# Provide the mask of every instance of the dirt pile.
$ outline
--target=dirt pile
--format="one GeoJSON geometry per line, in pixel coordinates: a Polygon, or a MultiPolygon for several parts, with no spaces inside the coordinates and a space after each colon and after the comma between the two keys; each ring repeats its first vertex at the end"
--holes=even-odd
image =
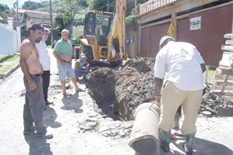
{"type": "Polygon", "coordinates": [[[117,68],[113,69],[105,67],[101,68],[97,67],[92,68],[92,70],[87,76],[85,80],[86,82],[86,87],[90,89],[90,94],[105,114],[115,119],[129,120],[134,119],[132,115],[134,110],[144,99],[152,97],[152,92],[154,91],[153,72],[154,63],[155,59],[151,58],[136,58],[128,61],[123,65],[117,68]]]}
{"type": "MultiPolygon", "coordinates": [[[[117,68],[97,67],[92,68],[91,72],[85,77],[86,86],[89,90],[90,95],[96,102],[103,113],[112,118],[116,120],[134,120],[133,115],[134,111],[139,104],[142,104],[145,99],[151,98],[154,91],[154,80],[153,71],[155,59],[151,58],[146,58],[138,57],[128,61],[123,65],[117,68]]],[[[201,107],[199,112],[207,116],[218,115],[219,109],[232,107],[232,102],[226,101],[221,98],[215,94],[210,93],[206,92],[203,96],[201,107]]]]}

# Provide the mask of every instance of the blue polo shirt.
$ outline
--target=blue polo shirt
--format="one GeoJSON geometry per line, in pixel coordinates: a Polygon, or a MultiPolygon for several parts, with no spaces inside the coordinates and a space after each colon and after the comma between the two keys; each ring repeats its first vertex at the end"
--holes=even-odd
{"type": "Polygon", "coordinates": [[[73,54],[73,48],[70,40],[67,41],[69,42],[67,42],[62,39],[60,39],[56,44],[54,50],[55,51],[56,51],[59,56],[72,56],[73,54]]]}

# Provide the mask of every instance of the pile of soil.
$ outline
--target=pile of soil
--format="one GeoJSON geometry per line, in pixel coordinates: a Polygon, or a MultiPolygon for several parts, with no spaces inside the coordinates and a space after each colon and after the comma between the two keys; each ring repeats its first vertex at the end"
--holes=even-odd
{"type": "MultiPolygon", "coordinates": [[[[155,59],[153,58],[146,58],[138,57],[128,61],[123,65],[116,68],[100,67],[96,67],[92,68],[91,72],[85,77],[86,85],[92,98],[94,99],[103,113],[112,118],[116,120],[133,120],[134,118],[133,114],[138,105],[143,103],[144,100],[152,97],[154,90],[154,70],[153,72],[155,59]]],[[[207,90],[203,96],[201,107],[199,112],[207,116],[217,115],[217,111],[222,108],[228,108],[233,106],[232,102],[221,99],[218,95],[210,93],[207,90]]]]}
{"type": "Polygon", "coordinates": [[[152,97],[152,93],[154,92],[154,84],[153,71],[155,59],[151,58],[145,58],[139,57],[127,61],[124,65],[119,66],[118,68],[96,67],[92,68],[92,71],[87,75],[85,79],[86,83],[86,86],[89,90],[91,96],[97,103],[102,110],[102,112],[114,119],[127,120],[133,120],[133,112],[139,104],[140,104],[146,99],[152,97]]]}

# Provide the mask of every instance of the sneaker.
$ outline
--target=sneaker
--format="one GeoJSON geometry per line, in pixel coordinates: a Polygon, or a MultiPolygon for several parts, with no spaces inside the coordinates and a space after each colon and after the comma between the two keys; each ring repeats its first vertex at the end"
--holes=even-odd
{"type": "Polygon", "coordinates": [[[35,126],[34,125],[28,130],[24,130],[23,133],[24,135],[28,135],[33,132],[35,131],[35,126]]]}
{"type": "Polygon", "coordinates": [[[47,139],[52,139],[53,138],[53,134],[49,134],[43,133],[45,134],[38,134],[36,135],[40,138],[47,139]]]}

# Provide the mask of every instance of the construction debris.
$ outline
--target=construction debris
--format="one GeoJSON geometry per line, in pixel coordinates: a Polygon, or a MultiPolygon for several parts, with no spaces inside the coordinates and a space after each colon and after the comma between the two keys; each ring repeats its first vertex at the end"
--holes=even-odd
{"type": "Polygon", "coordinates": [[[86,87],[90,89],[90,94],[97,103],[104,113],[114,119],[129,120],[133,120],[133,112],[140,103],[144,100],[151,97],[154,90],[154,84],[153,71],[154,63],[155,59],[151,58],[136,58],[128,61],[123,65],[117,68],[113,69],[105,67],[102,68],[98,67],[94,67],[91,73],[87,75],[86,82],[86,87]]]}
{"type": "Polygon", "coordinates": [[[230,39],[232,40],[226,40],[226,45],[222,45],[222,48],[220,49],[224,50],[223,52],[222,59],[219,63],[219,67],[216,70],[214,80],[215,80],[214,83],[213,87],[211,88],[211,92],[215,93],[216,94],[231,96],[233,95],[233,33],[229,34],[225,34],[224,37],[225,38],[230,39]]]}
{"type": "MultiPolygon", "coordinates": [[[[154,80],[153,71],[155,59],[151,58],[146,58],[138,57],[128,61],[123,65],[117,68],[97,67],[93,67],[91,72],[85,77],[86,86],[89,90],[91,97],[95,100],[98,105],[101,110],[102,108],[102,113],[107,115],[115,120],[132,120],[134,119],[133,115],[136,108],[145,101],[150,101],[154,91],[154,80]]],[[[231,101],[224,100],[219,96],[213,93],[207,92],[203,96],[200,112],[209,117],[213,115],[218,116],[219,109],[226,108],[231,108],[233,105],[231,101]]]]}
{"type": "Polygon", "coordinates": [[[228,110],[232,109],[232,115],[233,113],[233,102],[228,100],[223,99],[222,97],[216,94],[208,92],[209,93],[205,93],[202,98],[202,104],[201,104],[199,112],[201,112],[203,115],[211,117],[212,115],[219,116],[233,116],[228,114],[229,115],[224,114],[223,109],[228,109],[228,110]],[[219,114],[219,111],[223,111],[221,112],[219,114]]]}

